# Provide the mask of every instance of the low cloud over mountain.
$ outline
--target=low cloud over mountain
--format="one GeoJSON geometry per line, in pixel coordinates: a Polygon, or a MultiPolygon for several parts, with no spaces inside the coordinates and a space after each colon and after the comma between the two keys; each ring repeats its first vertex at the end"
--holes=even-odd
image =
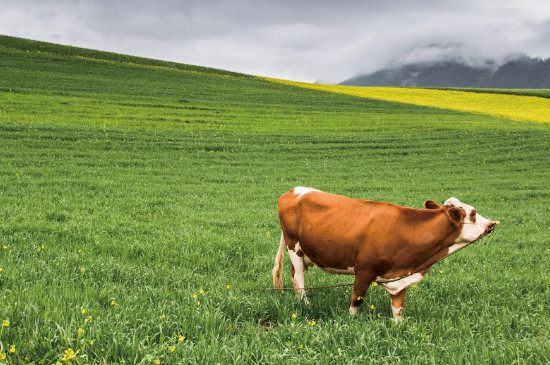
{"type": "Polygon", "coordinates": [[[498,59],[491,59],[479,57],[474,54],[454,45],[445,46],[435,45],[408,51],[382,69],[372,73],[358,75],[339,83],[343,85],[366,86],[430,87],[466,87],[489,88],[550,88],[550,59],[533,58],[525,55],[511,55],[498,59]]]}

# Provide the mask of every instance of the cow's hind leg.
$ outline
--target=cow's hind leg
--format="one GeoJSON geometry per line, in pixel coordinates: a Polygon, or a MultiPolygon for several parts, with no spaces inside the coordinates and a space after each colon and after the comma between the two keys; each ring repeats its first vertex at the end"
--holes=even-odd
{"type": "Polygon", "coordinates": [[[289,248],[288,253],[292,263],[291,274],[293,281],[294,290],[297,295],[300,299],[304,299],[307,304],[308,302],[305,296],[305,286],[304,275],[306,268],[306,263],[305,265],[303,254],[299,248],[299,244],[297,242],[293,250],[289,248]]]}

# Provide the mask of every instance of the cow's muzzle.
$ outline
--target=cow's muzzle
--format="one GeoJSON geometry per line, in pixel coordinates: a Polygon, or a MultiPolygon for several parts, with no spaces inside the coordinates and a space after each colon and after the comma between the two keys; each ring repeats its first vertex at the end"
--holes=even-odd
{"type": "Polygon", "coordinates": [[[492,234],[496,225],[500,224],[500,221],[493,221],[487,225],[486,229],[482,235],[482,237],[488,236],[492,234]]]}

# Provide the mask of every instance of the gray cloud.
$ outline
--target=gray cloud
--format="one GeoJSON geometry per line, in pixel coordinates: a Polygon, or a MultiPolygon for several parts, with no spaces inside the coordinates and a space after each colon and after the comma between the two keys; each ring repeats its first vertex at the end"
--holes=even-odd
{"type": "Polygon", "coordinates": [[[53,1],[25,0],[5,0],[0,15],[0,33],[5,34],[136,55],[227,69],[246,73],[308,81],[338,82],[360,72],[372,72],[386,65],[420,61],[429,61],[452,58],[474,65],[488,58],[502,60],[512,53],[526,53],[533,56],[550,57],[547,43],[550,33],[550,3],[546,0],[514,1],[414,1],[350,0],[336,1],[322,0],[280,1],[258,0],[159,0],[155,1],[57,0],[53,1]]]}

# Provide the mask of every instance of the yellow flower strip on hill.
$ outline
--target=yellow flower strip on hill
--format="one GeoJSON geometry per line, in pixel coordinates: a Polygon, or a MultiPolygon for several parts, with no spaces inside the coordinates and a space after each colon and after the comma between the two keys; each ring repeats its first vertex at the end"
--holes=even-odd
{"type": "Polygon", "coordinates": [[[305,88],[375,99],[460,111],[485,114],[503,118],[507,118],[518,121],[524,121],[550,123],[550,99],[540,97],[458,91],[414,88],[380,87],[362,87],[335,85],[314,84],[267,78],[265,79],[270,81],[305,88]]]}

